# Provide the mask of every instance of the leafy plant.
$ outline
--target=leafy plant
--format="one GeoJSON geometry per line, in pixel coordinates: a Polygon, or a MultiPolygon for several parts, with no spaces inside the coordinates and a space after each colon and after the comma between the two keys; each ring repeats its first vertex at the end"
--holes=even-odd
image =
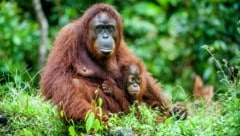
{"type": "MultiPolygon", "coordinates": [[[[84,121],[77,121],[71,120],[73,119],[68,120],[69,128],[68,126],[68,131],[70,136],[76,136],[79,134],[84,135],[83,131],[84,131],[88,134],[96,134],[100,131],[102,131],[108,126],[104,126],[102,118],[103,118],[102,112],[102,108],[101,107],[103,102],[101,98],[98,97],[98,89],[96,89],[95,92],[96,96],[94,100],[93,100],[91,104],[93,105],[94,109],[94,111],[89,110],[86,114],[84,121]],[[95,116],[95,113],[98,113],[98,117],[95,116]]],[[[61,117],[64,117],[64,111],[61,111],[60,113],[61,117]]]]}
{"type": "Polygon", "coordinates": [[[93,111],[88,111],[85,117],[85,128],[87,133],[89,133],[93,128],[94,132],[93,130],[94,133],[98,132],[101,129],[102,115],[103,117],[102,113],[102,109],[101,107],[103,102],[101,98],[98,97],[98,89],[96,89],[95,92],[96,96],[95,100],[92,101],[92,104],[96,112],[94,113],[93,111]],[[98,116],[101,118],[97,119],[95,116],[95,113],[99,113],[98,114],[98,116]]]}

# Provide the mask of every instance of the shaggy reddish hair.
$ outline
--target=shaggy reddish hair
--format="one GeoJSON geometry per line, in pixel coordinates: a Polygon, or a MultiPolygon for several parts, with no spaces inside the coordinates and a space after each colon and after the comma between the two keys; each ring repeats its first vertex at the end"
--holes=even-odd
{"type": "Polygon", "coordinates": [[[161,110],[164,106],[168,111],[170,108],[170,103],[162,93],[161,88],[147,71],[143,63],[133,54],[129,50],[124,43],[123,36],[122,21],[120,15],[112,6],[104,4],[96,4],[87,9],[83,16],[79,19],[67,25],[61,29],[56,38],[52,49],[48,57],[45,69],[44,69],[40,83],[40,90],[46,99],[50,99],[54,104],[58,105],[58,109],[64,111],[66,118],[71,119],[84,119],[85,116],[88,110],[92,110],[96,115],[96,117],[99,117],[98,111],[92,103],[98,98],[103,99],[102,111],[103,109],[103,115],[107,115],[108,113],[129,112],[129,106],[132,102],[130,97],[124,89],[122,80],[123,80],[121,68],[130,64],[137,64],[141,70],[142,76],[145,80],[144,87],[142,88],[143,92],[140,99],[153,107],[158,106],[161,110]],[[118,35],[115,41],[116,47],[113,54],[107,58],[102,58],[98,57],[92,48],[93,41],[89,32],[89,22],[96,16],[104,12],[111,18],[116,19],[118,35]],[[112,90],[113,95],[105,94],[101,84],[105,84],[106,82],[112,90]],[[93,75],[86,77],[81,75],[78,71],[85,68],[93,73],[93,75]]]}

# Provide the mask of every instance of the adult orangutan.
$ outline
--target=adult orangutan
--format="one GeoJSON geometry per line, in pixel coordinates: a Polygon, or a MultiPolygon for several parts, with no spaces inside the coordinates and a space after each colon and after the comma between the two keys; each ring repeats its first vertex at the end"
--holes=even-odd
{"type": "Polygon", "coordinates": [[[119,68],[125,65],[138,63],[139,67],[143,69],[142,76],[146,81],[146,93],[143,94],[142,101],[152,106],[158,106],[161,110],[164,106],[168,111],[171,107],[170,103],[164,96],[161,90],[161,88],[147,71],[144,66],[144,64],[129,51],[125,44],[123,39],[122,24],[121,18],[118,12],[114,8],[109,5],[103,4],[95,4],[86,10],[83,16],[79,19],[63,27],[56,38],[52,50],[49,55],[40,83],[40,91],[47,99],[51,99],[54,104],[58,105],[58,110],[63,110],[67,118],[76,120],[83,119],[89,110],[93,111],[98,118],[100,116],[92,103],[97,98],[101,98],[103,102],[102,108],[104,116],[110,113],[127,112],[129,111],[129,107],[132,103],[129,99],[129,95],[126,90],[124,90],[122,81],[123,79],[123,72],[119,68]],[[110,90],[113,94],[112,96],[107,93],[110,90]]]}

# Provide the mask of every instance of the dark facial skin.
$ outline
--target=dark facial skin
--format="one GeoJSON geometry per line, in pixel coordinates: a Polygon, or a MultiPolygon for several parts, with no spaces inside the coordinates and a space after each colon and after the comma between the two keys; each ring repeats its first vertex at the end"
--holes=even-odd
{"type": "Polygon", "coordinates": [[[127,82],[127,89],[130,95],[134,96],[139,94],[140,90],[140,83],[141,81],[140,76],[140,72],[139,68],[135,65],[131,64],[133,65],[130,65],[129,70],[127,82]]]}
{"type": "Polygon", "coordinates": [[[105,12],[101,13],[94,18],[93,19],[90,23],[90,36],[91,34],[95,43],[94,47],[97,52],[98,53],[102,56],[111,56],[115,49],[115,43],[117,35],[116,22],[113,18],[110,18],[105,12]]]}

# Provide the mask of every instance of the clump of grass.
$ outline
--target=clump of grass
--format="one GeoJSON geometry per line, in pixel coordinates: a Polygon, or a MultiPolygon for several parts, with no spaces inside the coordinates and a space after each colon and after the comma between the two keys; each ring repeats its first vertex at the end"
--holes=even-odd
{"type": "MultiPolygon", "coordinates": [[[[231,134],[236,135],[239,133],[237,129],[231,128],[233,133],[222,131],[225,130],[230,129],[226,123],[234,118],[234,117],[222,115],[222,111],[220,103],[214,103],[207,108],[199,107],[192,103],[187,106],[191,111],[190,115],[187,120],[180,120],[176,121],[174,118],[170,118],[166,119],[163,123],[156,122],[156,118],[160,116],[158,111],[150,108],[143,104],[138,106],[139,112],[141,117],[140,119],[136,117],[137,111],[135,107],[132,107],[131,113],[122,117],[114,116],[111,118],[108,125],[114,128],[114,127],[131,128],[134,135],[155,135],[159,136],[172,135],[226,135],[231,134]]],[[[231,123],[233,124],[237,124],[237,119],[231,123]]]]}
{"type": "Polygon", "coordinates": [[[8,122],[6,126],[0,126],[0,134],[3,135],[60,135],[66,133],[66,127],[59,117],[56,108],[52,106],[49,102],[44,101],[42,97],[30,92],[36,92],[35,88],[30,88],[26,91],[22,86],[22,84],[16,83],[9,83],[4,86],[5,90],[0,90],[3,92],[5,91],[4,96],[2,96],[0,103],[1,110],[8,115],[8,122]]]}

